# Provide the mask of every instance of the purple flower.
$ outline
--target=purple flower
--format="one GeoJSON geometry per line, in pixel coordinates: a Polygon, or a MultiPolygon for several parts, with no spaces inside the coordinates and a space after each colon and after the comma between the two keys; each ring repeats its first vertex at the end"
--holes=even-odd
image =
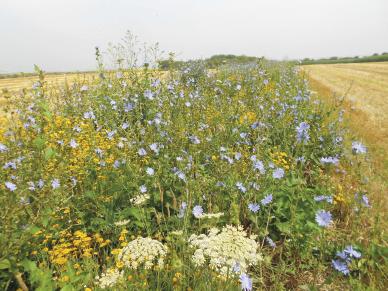
{"type": "Polygon", "coordinates": [[[200,144],[200,140],[197,136],[193,135],[189,137],[190,141],[194,144],[200,144]]]}
{"type": "Polygon", "coordinates": [[[249,203],[248,206],[248,208],[251,212],[256,213],[260,210],[260,205],[256,203],[249,203]]]}
{"type": "Polygon", "coordinates": [[[144,148],[140,148],[138,151],[138,154],[141,156],[145,156],[147,153],[145,149],[144,148]]]}
{"type": "Polygon", "coordinates": [[[267,236],[266,239],[267,243],[273,248],[277,247],[276,246],[276,245],[271,238],[267,236]]]}
{"type": "Polygon", "coordinates": [[[345,261],[350,261],[350,260],[346,252],[344,251],[340,252],[337,252],[336,255],[338,257],[345,261]]]}
{"type": "Polygon", "coordinates": [[[146,172],[149,176],[153,176],[155,171],[154,170],[153,168],[149,167],[146,168],[146,172]]]}
{"type": "Polygon", "coordinates": [[[146,193],[147,191],[147,187],[145,185],[141,185],[139,189],[141,193],[146,193]]]}
{"type": "Polygon", "coordinates": [[[316,221],[319,226],[325,227],[329,226],[329,225],[332,221],[332,216],[330,212],[328,211],[322,210],[318,210],[320,211],[317,211],[315,218],[316,221]]]}
{"type": "MultiPolygon", "coordinates": [[[[253,162],[253,166],[254,170],[258,170],[261,174],[265,174],[265,170],[263,162],[259,160],[254,160],[253,162]]],[[[251,158],[252,160],[252,157],[251,158]]]]}
{"type": "Polygon", "coordinates": [[[273,198],[272,194],[270,194],[268,195],[261,200],[262,205],[266,206],[267,205],[272,202],[273,198]]]}
{"type": "Polygon", "coordinates": [[[332,265],[334,269],[344,274],[344,275],[348,275],[350,272],[348,268],[348,266],[346,262],[341,260],[332,260],[332,265]]]}
{"type": "Polygon", "coordinates": [[[85,119],[95,119],[95,115],[94,115],[93,111],[88,111],[90,112],[85,112],[83,116],[85,119]]]}
{"type": "Polygon", "coordinates": [[[110,141],[111,139],[112,141],[114,134],[115,136],[116,130],[112,131],[107,132],[107,137],[110,141]]]}
{"type": "Polygon", "coordinates": [[[187,203],[186,202],[182,202],[181,205],[181,206],[179,210],[178,218],[183,218],[187,207],[187,203]]]}
{"type": "Polygon", "coordinates": [[[273,171],[273,175],[272,175],[274,179],[280,179],[284,177],[284,170],[282,168],[278,168],[273,171]]]}
{"type": "Polygon", "coordinates": [[[134,107],[135,106],[131,103],[128,103],[124,105],[124,111],[127,112],[132,111],[134,107]]]}
{"type": "Polygon", "coordinates": [[[8,168],[16,169],[17,167],[15,162],[13,161],[9,162],[6,162],[4,166],[3,165],[3,169],[10,169],[8,168]]]}
{"type": "Polygon", "coordinates": [[[144,97],[150,100],[153,100],[154,98],[154,96],[151,90],[146,90],[144,93],[144,97]]]}
{"type": "Polygon", "coordinates": [[[333,199],[332,196],[318,195],[320,196],[316,196],[315,195],[314,200],[318,202],[323,201],[327,201],[327,202],[332,204],[333,203],[333,199]]]}
{"type": "Polygon", "coordinates": [[[356,142],[352,142],[352,149],[355,154],[365,154],[367,151],[366,147],[363,144],[359,142],[355,141],[356,142]]]}
{"type": "Polygon", "coordinates": [[[3,153],[7,151],[8,150],[7,146],[1,143],[0,144],[0,152],[3,153]]]}
{"type": "Polygon", "coordinates": [[[245,186],[240,182],[238,182],[237,181],[236,186],[241,192],[245,193],[247,190],[245,186]]]}
{"type": "Polygon", "coordinates": [[[150,149],[156,154],[160,153],[159,152],[159,147],[157,143],[151,143],[153,144],[149,145],[150,149]]]}
{"type": "Polygon", "coordinates": [[[87,85],[83,85],[80,89],[81,92],[84,92],[89,90],[89,87],[87,85]]]}
{"type": "Polygon", "coordinates": [[[306,142],[310,139],[309,132],[310,126],[309,124],[305,122],[301,122],[296,128],[297,136],[297,141],[300,142],[306,142]]]}
{"type": "Polygon", "coordinates": [[[77,148],[78,146],[77,142],[73,139],[71,139],[69,144],[71,148],[77,148]]]}
{"type": "Polygon", "coordinates": [[[193,214],[195,218],[201,218],[203,215],[203,210],[202,206],[198,205],[194,206],[194,207],[192,211],[192,215],[193,214]]]}
{"type": "Polygon", "coordinates": [[[251,278],[246,274],[244,273],[245,274],[241,274],[240,277],[241,289],[244,291],[251,291],[253,287],[251,278]]]}
{"type": "Polygon", "coordinates": [[[60,183],[59,179],[54,179],[51,181],[51,185],[53,189],[56,189],[60,187],[60,183]]]}
{"type": "Polygon", "coordinates": [[[339,163],[339,159],[336,157],[322,157],[320,160],[322,164],[332,164],[337,165],[339,163]]]}
{"type": "Polygon", "coordinates": [[[37,184],[40,189],[43,188],[44,184],[44,181],[41,179],[40,178],[37,184]]]}
{"type": "Polygon", "coordinates": [[[5,186],[11,191],[13,192],[14,191],[18,188],[17,187],[14,183],[10,182],[5,182],[5,186]]]}
{"type": "Polygon", "coordinates": [[[113,166],[115,169],[119,168],[120,166],[120,161],[119,160],[115,160],[113,166]]]}
{"type": "Polygon", "coordinates": [[[366,207],[371,207],[369,203],[369,200],[367,196],[366,195],[362,195],[361,199],[361,203],[366,207]]]}
{"type": "Polygon", "coordinates": [[[350,257],[359,258],[361,257],[361,253],[353,249],[354,248],[351,245],[347,246],[344,250],[344,252],[350,256],[350,257]]]}

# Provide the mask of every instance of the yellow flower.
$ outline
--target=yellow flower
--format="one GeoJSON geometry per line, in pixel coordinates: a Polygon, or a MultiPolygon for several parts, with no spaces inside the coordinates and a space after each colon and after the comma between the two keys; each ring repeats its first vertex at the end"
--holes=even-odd
{"type": "Polygon", "coordinates": [[[125,265],[124,264],[122,261],[117,261],[116,263],[116,267],[120,269],[121,268],[125,265]]]}
{"type": "Polygon", "coordinates": [[[64,276],[59,280],[62,282],[68,282],[70,280],[69,276],[66,275],[64,276]]]}
{"type": "Polygon", "coordinates": [[[121,251],[121,249],[112,249],[111,254],[116,255],[120,253],[121,251]]]}
{"type": "Polygon", "coordinates": [[[55,259],[54,258],[53,263],[59,265],[63,265],[68,261],[67,258],[63,257],[59,257],[55,259]]]}

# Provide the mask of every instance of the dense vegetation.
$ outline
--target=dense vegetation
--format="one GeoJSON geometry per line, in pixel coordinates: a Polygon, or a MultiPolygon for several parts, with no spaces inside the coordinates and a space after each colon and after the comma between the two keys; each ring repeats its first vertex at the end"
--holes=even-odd
{"type": "MultiPolygon", "coordinates": [[[[163,71],[146,66],[142,69],[128,67],[109,72],[100,67],[99,78],[90,83],[56,88],[47,87],[42,71],[33,87],[14,99],[11,117],[1,123],[0,134],[0,220],[0,289],[73,290],[223,290],[338,288],[382,288],[386,282],[387,250],[378,220],[370,215],[371,204],[365,191],[367,159],[367,148],[351,138],[343,124],[343,112],[337,107],[327,106],[311,96],[308,84],[291,64],[256,60],[254,64],[232,65],[209,71],[206,64],[196,62],[179,70],[163,71]]],[[[222,63],[222,58],[214,58],[214,64],[222,63]]]]}
{"type": "Polygon", "coordinates": [[[307,65],[310,64],[326,64],[347,63],[353,63],[374,62],[383,62],[388,61],[388,53],[383,53],[379,55],[379,54],[375,53],[375,54],[369,56],[357,57],[359,56],[351,57],[333,57],[325,59],[326,58],[318,59],[312,59],[306,58],[301,61],[301,64],[307,65]]]}
{"type": "Polygon", "coordinates": [[[170,55],[170,58],[166,60],[161,60],[158,62],[159,68],[163,70],[175,69],[181,69],[195,63],[200,63],[208,69],[215,69],[221,66],[226,65],[237,65],[250,64],[256,62],[258,62],[264,58],[260,58],[251,56],[240,55],[242,56],[230,55],[232,54],[226,55],[221,54],[219,55],[214,55],[209,58],[202,60],[198,61],[200,60],[179,61],[174,60],[174,55],[170,55]]]}

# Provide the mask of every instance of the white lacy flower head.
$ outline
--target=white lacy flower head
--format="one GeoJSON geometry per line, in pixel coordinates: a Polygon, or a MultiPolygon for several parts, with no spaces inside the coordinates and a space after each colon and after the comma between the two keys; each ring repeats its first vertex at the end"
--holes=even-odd
{"type": "Polygon", "coordinates": [[[220,213],[210,213],[204,214],[200,217],[203,218],[209,218],[207,219],[215,218],[219,218],[223,216],[225,214],[222,212],[218,212],[220,213]]]}
{"type": "Polygon", "coordinates": [[[141,267],[145,269],[151,269],[154,265],[162,269],[164,265],[164,260],[168,251],[168,248],[158,241],[150,238],[144,238],[140,237],[128,243],[121,251],[118,256],[118,260],[124,263],[125,266],[131,269],[137,269],[141,267]]]}
{"type": "Polygon", "coordinates": [[[100,288],[105,289],[105,288],[112,287],[117,284],[117,282],[123,278],[124,272],[125,271],[120,271],[117,269],[109,269],[107,272],[103,273],[99,276],[97,276],[95,277],[96,281],[96,283],[100,288]]]}
{"type": "Polygon", "coordinates": [[[118,221],[113,224],[116,226],[123,226],[127,225],[130,221],[129,218],[128,220],[124,220],[118,221]]]}
{"type": "Polygon", "coordinates": [[[130,202],[134,204],[135,205],[140,205],[144,203],[149,199],[150,199],[150,196],[147,194],[141,194],[135,197],[130,199],[130,202]]]}
{"type": "Polygon", "coordinates": [[[234,272],[236,276],[247,272],[248,267],[252,265],[256,265],[262,258],[258,252],[259,244],[255,241],[256,237],[255,235],[248,236],[241,225],[236,227],[229,225],[220,230],[216,228],[209,229],[208,235],[203,234],[197,235],[192,234],[189,240],[190,246],[196,249],[192,258],[193,261],[196,266],[203,266],[208,260],[209,267],[224,275],[228,275],[234,272]]]}

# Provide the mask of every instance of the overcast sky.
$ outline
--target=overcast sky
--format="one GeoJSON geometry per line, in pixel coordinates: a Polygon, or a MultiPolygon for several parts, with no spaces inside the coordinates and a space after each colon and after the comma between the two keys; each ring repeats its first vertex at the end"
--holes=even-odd
{"type": "Polygon", "coordinates": [[[137,0],[0,0],[0,73],[32,70],[33,64],[37,64],[47,71],[87,70],[95,68],[94,47],[99,46],[103,49],[107,47],[108,42],[118,42],[128,29],[138,36],[140,40],[150,43],[159,42],[161,49],[175,52],[180,59],[195,58],[203,58],[216,54],[241,54],[279,59],[289,59],[311,57],[348,56],[363,55],[388,51],[388,0],[382,0],[137,0]]]}

